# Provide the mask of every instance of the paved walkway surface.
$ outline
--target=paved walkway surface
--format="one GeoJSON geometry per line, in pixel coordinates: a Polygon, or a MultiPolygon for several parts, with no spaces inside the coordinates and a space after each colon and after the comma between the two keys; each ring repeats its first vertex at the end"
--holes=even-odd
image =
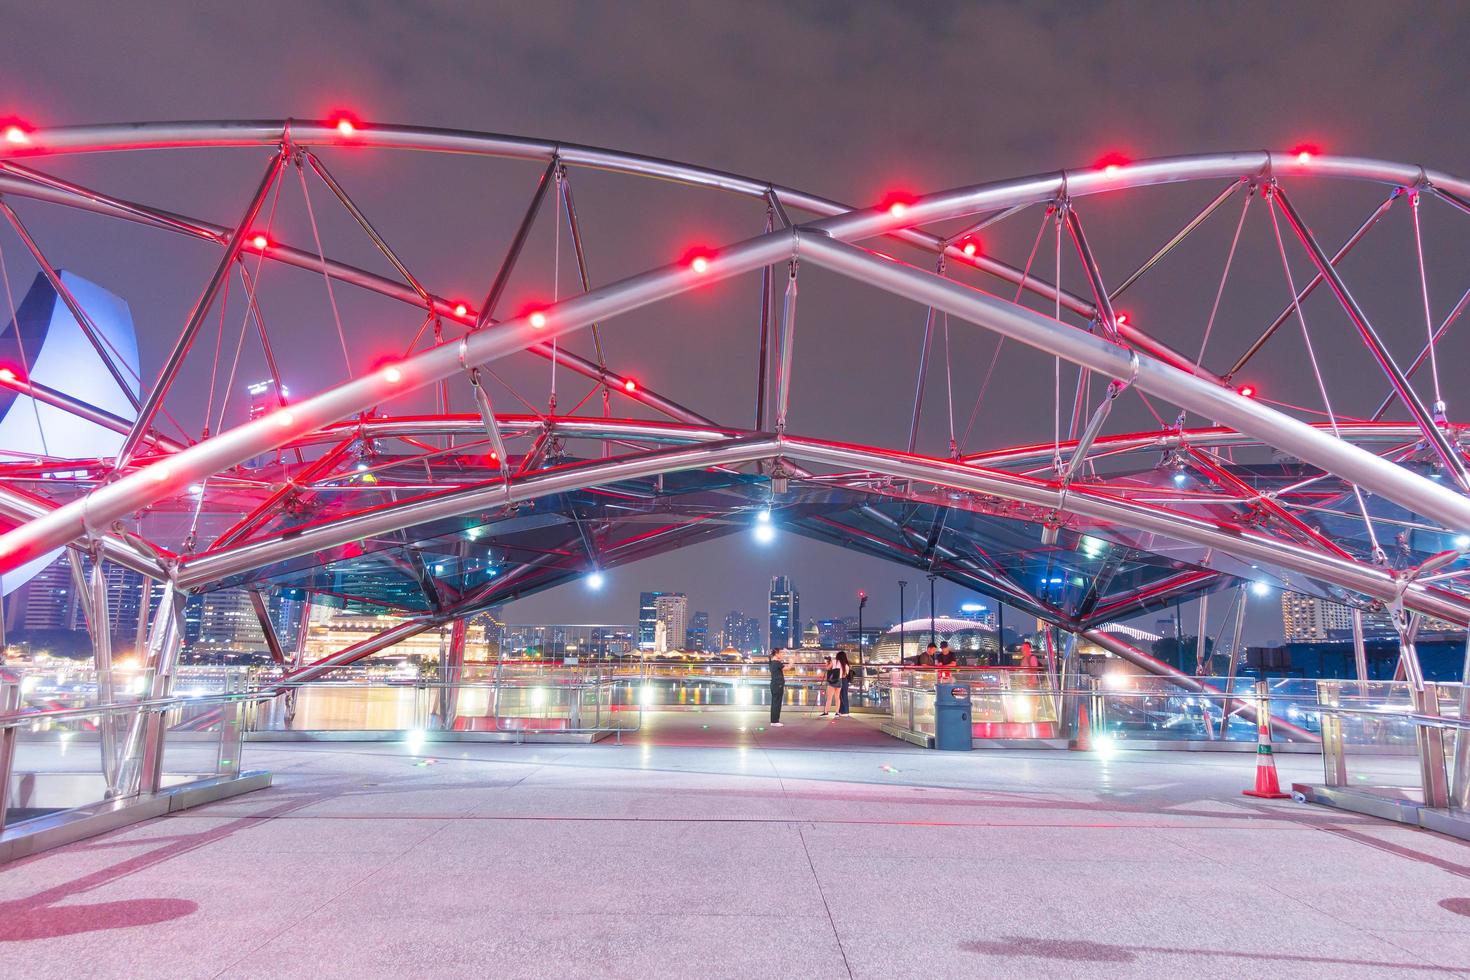
{"type": "MultiPolygon", "coordinates": [[[[1422,831],[1293,803],[1244,799],[1255,761],[1249,754],[1121,753],[1111,758],[1047,751],[924,752],[879,734],[872,720],[795,717],[779,732],[751,712],[652,715],[645,731],[624,741],[587,746],[361,743],[249,744],[246,764],[277,773],[272,789],[143,824],[0,868],[0,977],[743,977],[1072,977],[1077,976],[1470,977],[1470,845],[1422,831]]],[[[1282,781],[1321,778],[1316,756],[1283,756],[1282,781]]]]}

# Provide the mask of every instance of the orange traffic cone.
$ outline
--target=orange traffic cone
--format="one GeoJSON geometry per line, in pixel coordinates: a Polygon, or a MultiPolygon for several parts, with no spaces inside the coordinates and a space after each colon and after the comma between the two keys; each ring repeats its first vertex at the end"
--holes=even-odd
{"type": "Polygon", "coordinates": [[[1263,698],[1257,709],[1258,719],[1258,741],[1256,774],[1254,788],[1244,790],[1242,795],[1265,799],[1285,799],[1289,796],[1281,791],[1271,746],[1271,739],[1269,723],[1269,710],[1265,707],[1263,698]]]}
{"type": "Polygon", "coordinates": [[[1087,700],[1085,696],[1079,705],[1077,720],[1077,730],[1075,736],[1069,745],[1070,749],[1080,751],[1091,751],[1093,747],[1091,739],[1091,724],[1087,708],[1087,700]]]}

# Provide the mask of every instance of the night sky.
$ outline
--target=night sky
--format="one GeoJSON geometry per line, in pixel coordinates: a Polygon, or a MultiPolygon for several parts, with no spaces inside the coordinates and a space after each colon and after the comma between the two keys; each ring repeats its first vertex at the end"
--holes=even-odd
{"type": "MultiPolygon", "coordinates": [[[[1218,150],[1319,146],[1323,151],[1407,161],[1464,174],[1470,119],[1463,78],[1470,23],[1464,4],[1296,3],[1004,3],[454,4],[364,1],[331,3],[0,3],[7,44],[0,66],[0,112],[47,125],[178,119],[316,118],[346,106],[366,119],[563,139],[707,165],[866,205],[894,188],[919,192],[1092,163],[1111,151],[1133,158],[1218,150]]],[[[731,607],[762,616],[771,574],[793,576],[807,617],[851,614],[858,587],[874,593],[873,619],[897,617],[896,579],[922,582],[922,574],[785,536],[766,549],[741,535],[613,571],[599,595],[573,584],[511,605],[512,621],[632,621],[639,589],[681,589],[718,624],[731,607]]],[[[525,163],[344,153],[323,156],[431,290],[480,299],[540,170],[525,163]]],[[[803,278],[792,431],[901,448],[906,435],[924,310],[815,271],[803,278]]],[[[741,278],[608,325],[608,361],[716,420],[753,424],[755,279],[741,278]]],[[[765,211],[752,201],[594,173],[573,173],[595,286],[670,260],[694,242],[731,242],[761,232],[765,211]]],[[[217,253],[197,244],[52,213],[23,202],[58,261],[122,294],[134,307],[146,376],[154,375],[217,253]]],[[[266,159],[264,150],[43,161],[43,168],[157,205],[229,224],[244,203],[266,159]]],[[[1197,350],[1239,208],[1230,206],[1129,298],[1136,320],[1191,355],[1197,350]]],[[[1122,277],[1220,188],[1195,184],[1082,204],[1105,275],[1122,277]]],[[[1401,360],[1416,353],[1425,331],[1406,211],[1384,220],[1382,239],[1343,269],[1401,360]]],[[[1264,207],[1250,213],[1205,364],[1222,370],[1283,304],[1287,291],[1264,207]]],[[[1014,349],[1002,357],[965,450],[1050,438],[1051,360],[1014,349]]],[[[270,272],[266,322],[302,345],[285,373],[293,390],[311,391],[344,376],[319,277],[270,272]]],[[[1339,413],[1370,411],[1386,388],[1328,300],[1305,307],[1339,413]]],[[[1432,306],[1442,316],[1466,286],[1470,219],[1427,201],[1423,212],[1432,306]]],[[[339,294],[352,360],[360,368],[413,333],[413,310],[339,294]]],[[[1292,189],[1319,236],[1336,245],[1388,191],[1375,185],[1292,189]]],[[[1249,375],[1271,398],[1320,409],[1298,332],[1285,331],[1249,375]]],[[[955,411],[964,430],[995,340],[959,323],[952,330],[955,411]]],[[[553,221],[544,220],[506,304],[573,288],[564,256],[561,284],[552,283],[553,221]]],[[[374,257],[318,187],[314,199],[328,251],[370,265],[374,257]]],[[[211,340],[167,404],[197,426],[210,384],[211,340]]],[[[985,247],[1020,266],[1038,227],[1034,210],[996,228],[985,247]]],[[[936,360],[919,448],[942,453],[948,435],[941,362],[936,360]]],[[[311,241],[297,184],[288,183],[272,233],[299,244],[311,241]]],[[[544,400],[547,363],[529,358],[503,361],[506,380],[544,400]]],[[[1249,638],[1261,642],[1280,634],[1276,597],[1254,601],[1249,638]]],[[[1136,400],[1116,413],[1108,431],[1155,427],[1136,400]]],[[[1441,363],[1462,364],[1470,352],[1470,328],[1441,348],[1441,363]]],[[[940,583],[940,610],[957,606],[962,591],[940,583]]],[[[910,588],[910,616],[925,608],[928,588],[910,588]]],[[[1073,292],[1087,292],[1073,261],[1062,276],[1073,292]]],[[[5,232],[0,247],[23,270],[23,253],[5,232]]],[[[1292,249],[1298,284],[1310,275],[1299,248],[1292,249]]],[[[588,388],[563,379],[562,405],[588,388]]],[[[261,370],[247,350],[239,376],[261,370]]],[[[1451,417],[1470,415],[1449,391],[1451,417]]]]}

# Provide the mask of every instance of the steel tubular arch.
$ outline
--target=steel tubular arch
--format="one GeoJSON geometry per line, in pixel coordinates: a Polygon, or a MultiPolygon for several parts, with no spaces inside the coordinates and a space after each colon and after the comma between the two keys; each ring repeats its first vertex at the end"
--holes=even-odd
{"type": "MultiPolygon", "coordinates": [[[[605,170],[724,190],[820,216],[716,250],[697,276],[682,264],[665,266],[575,296],[529,316],[501,321],[290,405],[286,411],[228,430],[187,448],[161,444],[162,454],[124,469],[117,480],[61,507],[0,500],[0,510],[25,523],[0,538],[0,570],[110,526],[126,515],[274,448],[340,440],[352,431],[403,438],[456,431],[485,435],[486,417],[346,420],[399,394],[427,386],[522,349],[549,356],[552,340],[714,281],[800,258],[1027,344],[1228,425],[1227,429],[1099,438],[1091,445],[1072,444],[1073,465],[1100,453],[1167,446],[1254,444],[1273,447],[1460,532],[1470,529],[1470,500],[1354,444],[1404,436],[1411,425],[1344,426],[1344,440],[1242,396],[1144,332],[1120,323],[1109,341],[955,281],[848,244],[878,238],[942,254],[944,262],[987,272],[1059,301],[1072,313],[1111,321],[1105,283],[1078,234],[1096,304],[1064,293],[988,257],[966,255],[957,242],[920,230],[938,221],[1011,213],[1032,205],[1158,184],[1223,179],[1236,182],[1302,175],[1432,187],[1448,195],[1470,196],[1466,181],[1420,168],[1355,158],[1316,157],[1308,167],[1262,151],[1150,160],[1107,171],[1064,171],[955,189],[920,198],[898,214],[886,209],[852,209],[821,198],[704,168],[577,145],[406,127],[362,126],[352,145],[506,157],[605,170]]],[[[515,498],[525,499],[680,469],[734,467],[769,459],[838,466],[1045,507],[1209,547],[1244,560],[1259,560],[1387,602],[1402,594],[1407,607],[1463,622],[1470,606],[1455,593],[1398,580],[1389,571],[1360,563],[1322,537],[1295,543],[1224,522],[1191,517],[1089,486],[1064,486],[990,468],[1024,460],[1028,447],[980,454],[960,463],[786,436],[726,429],[637,385],[636,392],[623,392],[690,425],[686,427],[607,419],[520,420],[490,415],[508,431],[540,431],[538,453],[568,432],[672,447],[583,464],[542,468],[535,453],[517,477],[295,528],[290,536],[229,538],[228,546],[178,562],[179,587],[196,589],[313,550],[515,498]]],[[[329,147],[348,142],[322,124],[236,123],[169,124],[37,131],[32,156],[174,146],[329,147]]],[[[0,191],[96,211],[230,246],[242,233],[97,194],[0,159],[0,191]]],[[[307,252],[271,244],[264,255],[412,303],[468,327],[489,312],[461,316],[412,277],[406,286],[307,252]]],[[[155,389],[122,454],[125,462],[140,441],[163,394],[155,389]]],[[[164,567],[140,560],[135,541],[103,535],[104,545],[157,573],[164,567]]],[[[576,370],[604,385],[620,377],[585,359],[576,370]]],[[[1284,508],[1277,515],[1301,531],[1301,524],[1284,508]]]]}

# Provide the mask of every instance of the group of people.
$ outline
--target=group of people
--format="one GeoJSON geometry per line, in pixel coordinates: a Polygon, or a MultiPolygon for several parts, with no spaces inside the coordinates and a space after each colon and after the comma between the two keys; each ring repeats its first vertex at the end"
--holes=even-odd
{"type": "Polygon", "coordinates": [[[951,650],[948,641],[942,641],[937,645],[931,640],[924,651],[916,656],[912,662],[913,666],[930,667],[952,667],[958,664],[957,655],[951,650]]]}
{"type": "MultiPolygon", "coordinates": [[[[853,676],[853,669],[845,651],[838,651],[827,656],[825,664],[825,688],[820,716],[850,717],[849,689],[853,676]]],[[[770,677],[770,723],[772,727],[785,727],[780,718],[784,698],[786,649],[778,647],[772,650],[768,662],[770,677]]]]}

